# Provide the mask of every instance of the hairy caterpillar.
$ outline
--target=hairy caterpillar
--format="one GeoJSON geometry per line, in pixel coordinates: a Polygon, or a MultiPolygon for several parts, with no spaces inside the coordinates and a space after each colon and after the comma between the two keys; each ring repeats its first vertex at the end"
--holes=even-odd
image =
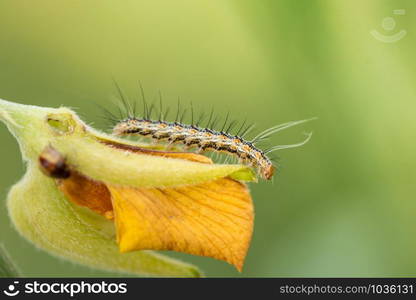
{"type": "MultiPolygon", "coordinates": [[[[244,129],[245,123],[244,121],[236,134],[229,134],[232,127],[236,125],[236,122],[231,122],[226,130],[224,130],[228,120],[228,113],[221,130],[216,130],[212,129],[217,120],[212,121],[213,110],[211,113],[205,129],[199,126],[202,116],[197,122],[193,123],[193,109],[191,104],[192,117],[191,126],[181,123],[186,111],[180,112],[179,101],[175,121],[171,122],[165,121],[167,113],[163,114],[162,103],[160,100],[160,112],[158,120],[151,120],[153,105],[149,108],[145,101],[144,95],[142,89],[142,93],[144,108],[144,116],[140,118],[135,117],[135,110],[125,98],[120,88],[116,85],[119,91],[124,108],[128,115],[128,117],[116,123],[112,130],[113,134],[118,136],[135,135],[152,138],[154,140],[167,142],[168,146],[176,144],[182,145],[189,149],[192,148],[197,148],[199,152],[210,151],[227,154],[238,158],[239,162],[250,166],[257,169],[260,176],[264,179],[270,180],[273,176],[275,171],[275,167],[270,159],[267,155],[272,152],[279,150],[301,146],[308,142],[311,137],[312,133],[307,134],[307,138],[303,141],[297,144],[276,146],[264,151],[255,146],[256,144],[268,138],[272,135],[280,131],[299,124],[309,121],[310,119],[290,122],[274,126],[260,133],[250,140],[244,139],[244,136],[253,129],[254,125],[248,126],[244,129]]],[[[115,116],[111,114],[112,121],[115,116]]]]}

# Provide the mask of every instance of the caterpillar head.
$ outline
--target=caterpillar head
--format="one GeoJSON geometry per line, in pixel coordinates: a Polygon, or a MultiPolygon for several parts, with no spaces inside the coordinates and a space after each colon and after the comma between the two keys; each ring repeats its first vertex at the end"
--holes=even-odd
{"type": "Polygon", "coordinates": [[[270,180],[273,176],[275,172],[275,167],[271,164],[267,164],[263,169],[262,171],[262,175],[265,179],[270,180]]]}

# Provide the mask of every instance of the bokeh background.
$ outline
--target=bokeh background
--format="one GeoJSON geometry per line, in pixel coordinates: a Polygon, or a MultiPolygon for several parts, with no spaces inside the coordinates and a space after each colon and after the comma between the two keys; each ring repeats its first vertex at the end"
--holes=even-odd
{"type": "MultiPolygon", "coordinates": [[[[167,254],[195,264],[210,276],[416,276],[416,120],[416,59],[416,2],[411,0],[403,1],[372,0],[364,1],[219,0],[85,1],[23,1],[2,0],[0,4],[0,98],[43,106],[68,106],[76,108],[84,120],[101,126],[102,115],[94,103],[108,107],[115,92],[112,80],[113,76],[132,98],[138,98],[138,80],[142,83],[150,100],[162,91],[165,105],[175,106],[177,97],[193,102],[197,111],[209,110],[213,105],[220,116],[230,110],[233,119],[241,120],[246,117],[262,129],[276,124],[315,116],[319,119],[273,137],[272,144],[286,144],[302,140],[304,131],[314,131],[313,139],[305,147],[279,152],[279,172],[274,181],[251,184],[256,211],[255,232],[244,270],[241,274],[225,263],[211,259],[173,253],[167,254]],[[379,39],[370,34],[377,29],[379,39]]],[[[15,139],[1,125],[0,133],[0,238],[26,276],[112,276],[116,274],[93,270],[56,259],[36,249],[18,235],[8,219],[4,201],[8,190],[25,172],[15,139]]]]}

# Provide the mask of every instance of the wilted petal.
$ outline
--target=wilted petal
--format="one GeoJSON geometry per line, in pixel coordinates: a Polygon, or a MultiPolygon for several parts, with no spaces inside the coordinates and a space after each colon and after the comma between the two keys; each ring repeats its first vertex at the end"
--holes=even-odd
{"type": "Polygon", "coordinates": [[[111,195],[105,184],[91,180],[75,171],[71,171],[70,177],[66,179],[58,181],[58,185],[62,192],[73,202],[78,205],[86,207],[104,216],[109,219],[113,219],[113,210],[111,200],[111,195]]]}

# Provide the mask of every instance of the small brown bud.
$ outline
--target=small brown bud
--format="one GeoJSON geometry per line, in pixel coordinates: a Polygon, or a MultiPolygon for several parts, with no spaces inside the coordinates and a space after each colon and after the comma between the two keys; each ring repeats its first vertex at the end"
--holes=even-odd
{"type": "Polygon", "coordinates": [[[47,146],[42,152],[39,157],[39,161],[41,169],[45,175],[55,178],[60,179],[64,179],[70,177],[70,171],[68,166],[65,161],[65,157],[55,149],[51,146],[47,146]]]}

